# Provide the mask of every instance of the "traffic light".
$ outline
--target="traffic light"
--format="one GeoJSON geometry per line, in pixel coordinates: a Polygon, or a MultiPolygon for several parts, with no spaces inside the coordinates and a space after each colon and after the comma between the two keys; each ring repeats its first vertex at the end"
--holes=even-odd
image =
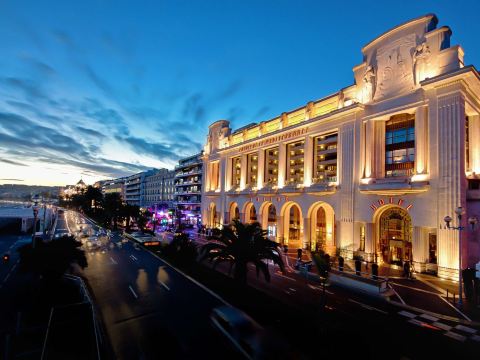
{"type": "Polygon", "coordinates": [[[4,254],[2,258],[4,263],[7,263],[9,261],[10,257],[10,255],[8,254],[4,254]]]}

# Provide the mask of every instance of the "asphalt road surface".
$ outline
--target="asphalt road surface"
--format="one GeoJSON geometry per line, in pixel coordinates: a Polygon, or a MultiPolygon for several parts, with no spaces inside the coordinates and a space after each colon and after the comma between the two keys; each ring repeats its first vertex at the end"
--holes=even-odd
{"type": "MultiPolygon", "coordinates": [[[[222,299],[180,273],[155,256],[117,235],[101,247],[87,251],[88,267],[84,272],[98,307],[102,315],[104,326],[110,341],[115,358],[120,359],[189,359],[233,359],[240,358],[238,354],[223,336],[211,325],[210,314],[214,308],[225,304],[222,299]]],[[[69,228],[74,232],[80,224],[76,224],[79,216],[69,211],[67,215],[69,228]]]]}

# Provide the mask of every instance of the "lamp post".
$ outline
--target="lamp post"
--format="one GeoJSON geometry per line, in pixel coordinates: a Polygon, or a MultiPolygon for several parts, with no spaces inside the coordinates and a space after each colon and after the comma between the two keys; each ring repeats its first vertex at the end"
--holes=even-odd
{"type": "Polygon", "coordinates": [[[37,221],[38,213],[38,203],[39,199],[38,195],[35,195],[32,199],[34,203],[34,204],[32,207],[34,218],[33,230],[32,237],[32,248],[35,248],[35,242],[37,221]]]}
{"type": "MultiPolygon", "coordinates": [[[[459,252],[459,306],[463,306],[462,285],[462,232],[466,228],[461,224],[462,217],[465,213],[464,208],[460,206],[455,209],[455,213],[457,217],[458,222],[458,226],[451,226],[452,218],[448,215],[444,217],[444,220],[448,229],[453,229],[459,231],[459,249],[458,254],[459,252]]],[[[473,230],[477,222],[477,218],[473,216],[468,218],[468,222],[471,226],[472,230],[473,230]]]]}

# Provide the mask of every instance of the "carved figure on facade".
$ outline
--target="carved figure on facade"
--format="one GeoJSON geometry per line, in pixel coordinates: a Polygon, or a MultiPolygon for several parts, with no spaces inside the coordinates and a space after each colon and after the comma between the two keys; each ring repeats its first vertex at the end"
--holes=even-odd
{"type": "Polygon", "coordinates": [[[366,102],[372,101],[375,93],[375,77],[376,77],[374,69],[370,64],[366,69],[363,78],[364,85],[363,92],[363,101],[366,102]]]}
{"type": "Polygon", "coordinates": [[[415,78],[415,82],[417,85],[424,79],[426,74],[428,74],[428,69],[430,65],[430,58],[431,53],[428,45],[424,42],[421,44],[416,46],[413,56],[413,62],[415,78]]]}

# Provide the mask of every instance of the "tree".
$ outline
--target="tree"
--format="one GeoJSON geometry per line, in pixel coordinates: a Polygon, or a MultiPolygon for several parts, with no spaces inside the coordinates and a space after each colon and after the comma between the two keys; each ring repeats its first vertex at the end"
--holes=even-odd
{"type": "Polygon", "coordinates": [[[123,202],[120,194],[116,192],[110,193],[105,194],[103,202],[104,213],[105,219],[105,223],[111,226],[113,221],[113,229],[116,230],[117,226],[118,219],[122,214],[123,202]]]}
{"type": "Polygon", "coordinates": [[[126,221],[126,232],[130,231],[131,221],[132,219],[136,221],[138,219],[140,211],[139,207],[136,205],[125,204],[121,209],[121,215],[126,221]]]}
{"type": "Polygon", "coordinates": [[[233,220],[233,225],[226,226],[221,230],[220,234],[202,247],[202,253],[200,260],[208,259],[213,262],[214,269],[220,263],[225,262],[229,262],[234,270],[234,279],[243,284],[247,284],[248,263],[252,263],[256,266],[257,277],[261,271],[266,279],[266,281],[270,282],[270,275],[268,265],[264,260],[271,260],[278,265],[283,272],[285,272],[284,264],[281,257],[278,243],[272,241],[267,238],[267,231],[263,230],[258,222],[250,224],[244,224],[237,220],[233,220]]]}
{"type": "Polygon", "coordinates": [[[97,188],[92,186],[88,186],[84,194],[84,202],[82,207],[84,211],[88,214],[92,214],[96,215],[98,207],[102,206],[103,199],[103,195],[100,188],[97,188]]]}
{"type": "Polygon", "coordinates": [[[72,264],[78,264],[82,269],[88,266],[85,253],[81,248],[82,243],[78,241],[72,236],[67,236],[47,242],[38,241],[34,249],[30,243],[22,246],[18,250],[20,257],[20,269],[26,272],[30,272],[39,275],[47,281],[54,282],[59,280],[72,264]]]}

